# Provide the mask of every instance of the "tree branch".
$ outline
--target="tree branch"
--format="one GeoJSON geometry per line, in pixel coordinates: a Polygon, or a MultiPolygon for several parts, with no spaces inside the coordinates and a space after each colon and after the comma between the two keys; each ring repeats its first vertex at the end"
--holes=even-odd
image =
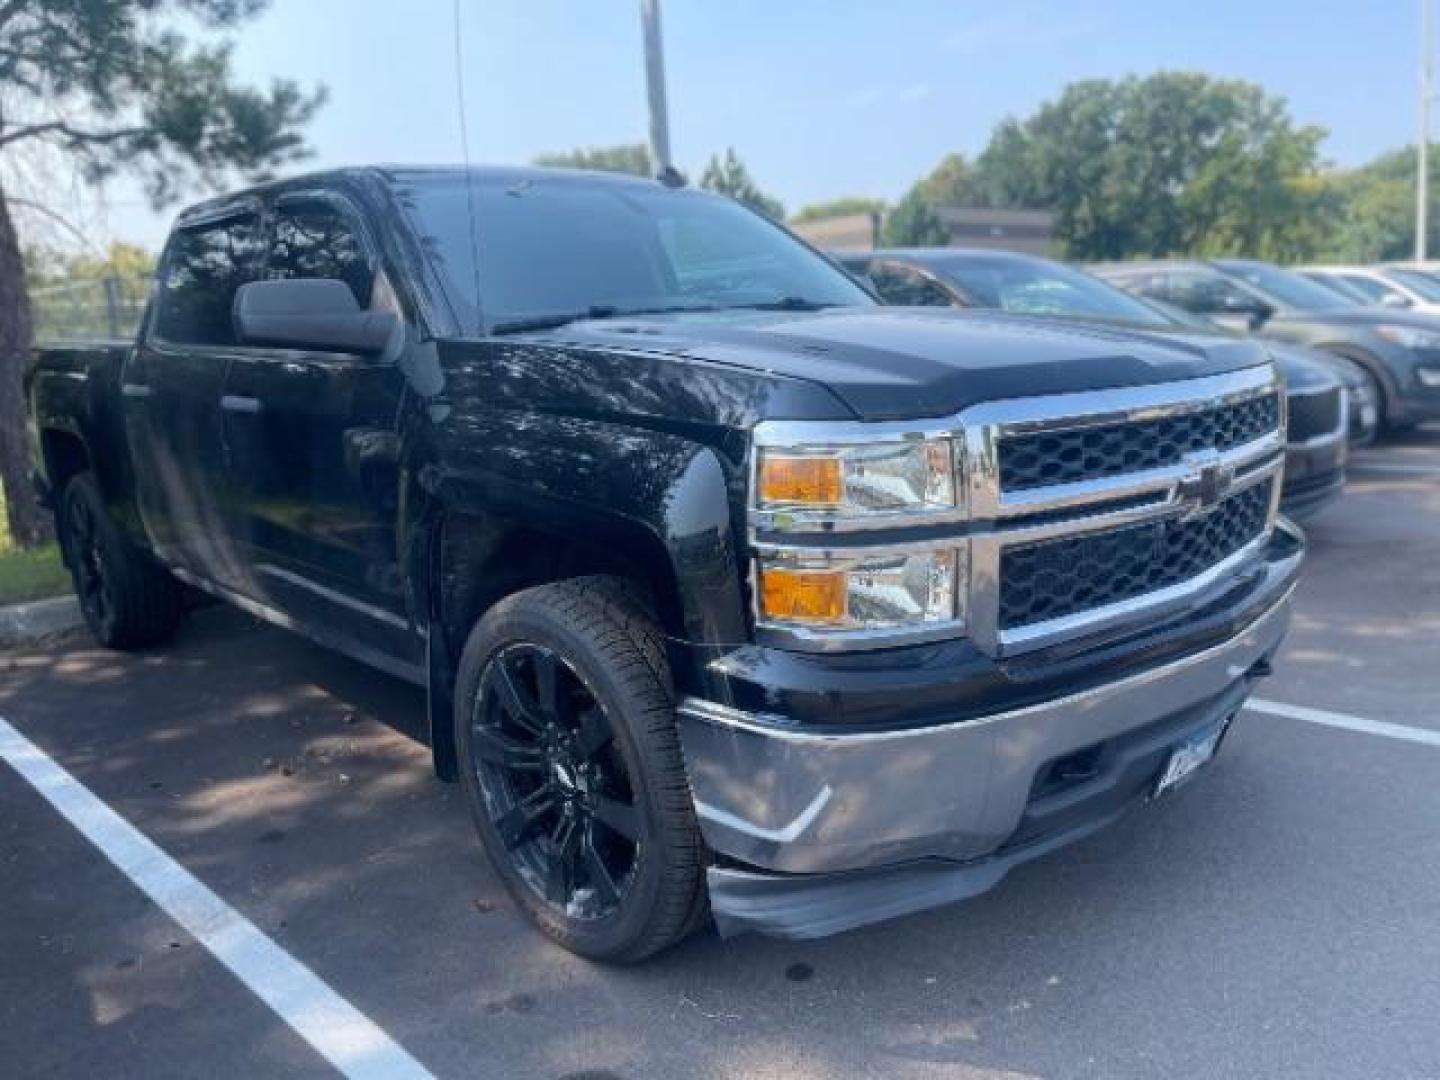
{"type": "Polygon", "coordinates": [[[62,214],[36,201],[23,197],[6,194],[2,196],[6,203],[13,206],[18,206],[39,214],[59,225],[67,231],[83,245],[95,253],[103,255],[103,250],[78,227],[62,214]]]}
{"type": "Polygon", "coordinates": [[[109,144],[131,136],[143,134],[146,129],[139,127],[120,128],[109,131],[85,131],[61,120],[53,120],[19,127],[8,133],[0,134],[0,149],[27,138],[56,134],[63,136],[71,145],[77,148],[92,144],[109,144]]]}

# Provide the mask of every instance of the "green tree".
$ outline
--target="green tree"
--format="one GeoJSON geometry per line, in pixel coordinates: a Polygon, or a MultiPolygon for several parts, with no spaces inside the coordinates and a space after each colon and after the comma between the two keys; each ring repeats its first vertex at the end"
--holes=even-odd
{"type": "Polygon", "coordinates": [[[952,153],[943,158],[929,174],[917,184],[921,196],[932,206],[973,206],[978,204],[978,191],[973,167],[962,154],[952,153]]]}
{"type": "Polygon", "coordinates": [[[781,202],[760,190],[746,167],[733,148],[728,148],[723,156],[714,154],[705,166],[700,179],[700,187],[727,195],[776,221],[784,219],[784,208],[781,202]]]}
{"type": "Polygon", "coordinates": [[[533,160],[536,165],[551,167],[561,167],[622,173],[645,177],[654,176],[647,147],[640,143],[600,147],[580,148],[562,152],[542,154],[533,160]]]}
{"type": "Polygon", "coordinates": [[[949,242],[949,232],[923,194],[921,187],[918,183],[899,201],[885,220],[882,227],[882,239],[886,246],[910,247],[927,246],[943,246],[949,242]]]}
{"type": "Polygon", "coordinates": [[[1148,77],[1075,82],[1025,121],[1008,120],[999,127],[975,164],[975,190],[982,205],[1045,208],[1055,213],[1057,234],[1069,257],[1101,259],[1186,252],[1284,257],[1296,254],[1305,242],[1305,217],[1315,209],[1314,192],[1306,183],[1318,176],[1318,152],[1324,129],[1294,124],[1284,101],[1249,83],[1188,72],[1161,72],[1148,77]]]}
{"type": "Polygon", "coordinates": [[[839,198],[825,202],[807,205],[798,210],[791,220],[797,223],[801,223],[858,214],[883,214],[886,208],[885,202],[880,199],[853,196],[839,198]]]}
{"type": "MultiPolygon", "coordinates": [[[[1414,145],[1385,153],[1360,168],[1332,173],[1325,178],[1329,187],[1343,204],[1343,212],[1335,215],[1330,236],[1332,243],[1321,251],[1322,257],[1345,262],[1368,262],[1408,258],[1413,255],[1415,226],[1416,151],[1414,145]]],[[[1432,207],[1440,206],[1440,174],[1432,168],[1429,179],[1429,198],[1432,207]]],[[[1440,250],[1440,220],[1433,215],[1429,223],[1428,250],[1440,250]]],[[[1440,147],[1431,146],[1431,160],[1439,160],[1435,156],[1440,147]]]]}
{"type": "MultiPolygon", "coordinates": [[[[236,176],[258,180],[307,153],[299,131],[324,100],[323,90],[306,92],[294,81],[278,80],[263,90],[241,85],[232,77],[230,45],[189,42],[176,27],[187,22],[208,31],[230,31],[261,11],[266,0],[9,0],[0,6],[0,151],[9,156],[41,143],[73,160],[88,180],[97,181],[122,171],[135,175],[158,206],[197,183],[215,187],[236,176]]],[[[5,192],[0,190],[0,484],[4,485],[11,537],[24,546],[44,540],[50,524],[29,497],[21,376],[32,345],[31,309],[22,252],[5,192]]]]}
{"type": "Polygon", "coordinates": [[[103,255],[77,254],[65,259],[63,265],[63,276],[66,280],[79,281],[90,281],[113,277],[122,279],[147,281],[153,274],[157,261],[156,253],[138,245],[117,241],[110,244],[103,255]]]}
{"type": "Polygon", "coordinates": [[[884,221],[881,234],[882,242],[889,246],[944,246],[950,242],[950,232],[938,215],[937,208],[985,205],[984,197],[978,186],[978,177],[973,167],[962,154],[952,153],[947,155],[924,177],[913,185],[891,210],[884,221]]]}
{"type": "Polygon", "coordinates": [[[66,337],[106,337],[130,332],[137,326],[157,260],[155,253],[137,245],[113,241],[105,252],[73,254],[29,247],[25,250],[27,285],[33,304],[32,329],[37,342],[66,337]]]}

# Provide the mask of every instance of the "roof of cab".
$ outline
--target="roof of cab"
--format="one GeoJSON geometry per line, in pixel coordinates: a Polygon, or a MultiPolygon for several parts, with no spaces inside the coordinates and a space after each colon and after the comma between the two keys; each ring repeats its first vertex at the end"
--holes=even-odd
{"type": "Polygon", "coordinates": [[[325,169],[268,181],[193,204],[181,211],[176,222],[177,226],[185,226],[243,209],[246,205],[275,191],[298,187],[374,183],[391,184],[430,180],[461,180],[469,174],[476,182],[507,185],[541,182],[591,186],[626,186],[653,189],[662,186],[658,180],[626,174],[591,170],[534,166],[500,166],[426,165],[378,164],[325,169]]]}

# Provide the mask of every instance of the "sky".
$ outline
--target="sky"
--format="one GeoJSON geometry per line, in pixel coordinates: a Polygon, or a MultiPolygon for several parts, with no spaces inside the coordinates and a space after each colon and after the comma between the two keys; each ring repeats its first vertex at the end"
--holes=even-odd
{"type": "MultiPolygon", "coordinates": [[[[1288,100],[1295,120],[1329,130],[1322,152],[1333,163],[1350,166],[1415,139],[1419,37],[1417,0],[1212,0],[1208,3],[1128,0],[769,0],[661,0],[673,151],[678,165],[695,177],[710,154],[734,146],[760,184],[793,211],[805,204],[853,194],[894,199],[948,152],[979,153],[996,123],[1009,116],[1024,117],[1076,79],[1189,69],[1254,81],[1288,100]]],[[[305,168],[373,162],[453,162],[461,159],[453,0],[273,0],[269,11],[234,36],[237,73],[252,83],[285,76],[329,88],[329,102],[307,130],[315,155],[305,168]]],[[[470,157],[474,163],[522,163],[545,151],[645,140],[647,119],[638,0],[459,0],[470,157]]],[[[175,208],[155,214],[128,184],[110,186],[98,228],[111,237],[159,245],[175,208]]]]}

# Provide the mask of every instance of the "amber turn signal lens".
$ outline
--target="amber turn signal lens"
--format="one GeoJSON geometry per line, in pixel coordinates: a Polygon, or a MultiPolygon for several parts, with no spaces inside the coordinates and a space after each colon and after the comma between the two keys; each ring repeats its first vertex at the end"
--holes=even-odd
{"type": "Polygon", "coordinates": [[[767,454],[761,459],[759,481],[759,496],[763,504],[797,504],[823,506],[837,506],[843,501],[843,476],[841,460],[831,457],[792,457],[767,454]]]}
{"type": "Polygon", "coordinates": [[[843,620],[846,610],[847,587],[845,574],[841,571],[804,570],[769,567],[761,571],[761,616],[768,620],[795,622],[834,623],[843,620]]]}

